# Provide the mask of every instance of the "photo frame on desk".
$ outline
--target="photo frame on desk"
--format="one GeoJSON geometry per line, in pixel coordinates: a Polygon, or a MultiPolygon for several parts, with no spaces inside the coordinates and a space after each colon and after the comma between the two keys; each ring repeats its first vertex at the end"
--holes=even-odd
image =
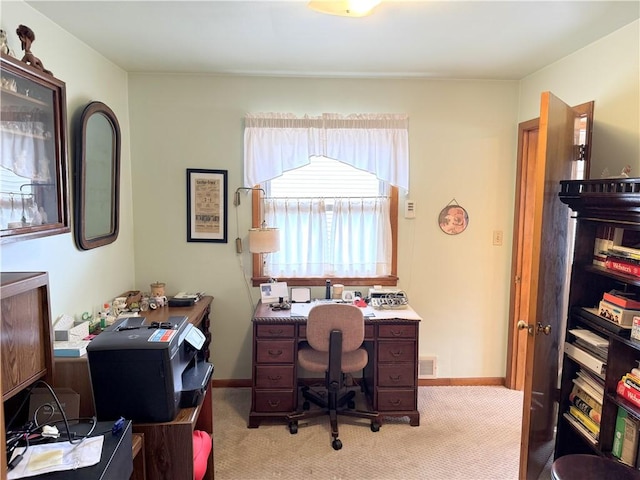
{"type": "Polygon", "coordinates": [[[264,283],[260,284],[261,300],[263,304],[267,304],[276,303],[280,302],[280,299],[288,299],[289,296],[288,291],[287,282],[272,282],[270,283],[264,283]]]}
{"type": "Polygon", "coordinates": [[[227,170],[187,169],[187,242],[210,242],[227,243],[227,170]]]}

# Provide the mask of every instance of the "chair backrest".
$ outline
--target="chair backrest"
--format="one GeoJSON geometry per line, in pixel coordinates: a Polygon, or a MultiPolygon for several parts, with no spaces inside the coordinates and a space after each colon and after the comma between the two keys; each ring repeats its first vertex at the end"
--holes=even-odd
{"type": "Polygon", "coordinates": [[[360,308],[349,304],[334,304],[333,303],[315,305],[309,312],[306,327],[306,337],[309,344],[314,350],[325,352],[329,352],[329,344],[330,334],[332,330],[340,330],[342,333],[342,352],[345,352],[357,350],[362,344],[364,339],[364,317],[360,308]]]}

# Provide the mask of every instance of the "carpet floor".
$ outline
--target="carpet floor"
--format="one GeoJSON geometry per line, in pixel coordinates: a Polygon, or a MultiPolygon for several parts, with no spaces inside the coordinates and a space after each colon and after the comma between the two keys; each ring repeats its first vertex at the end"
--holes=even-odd
{"type": "Polygon", "coordinates": [[[292,436],[285,423],[263,422],[258,429],[247,429],[251,392],[249,388],[213,388],[214,420],[214,459],[216,480],[301,479],[359,479],[500,480],[517,480],[518,476],[521,427],[522,392],[499,387],[419,387],[418,406],[421,416],[420,427],[411,427],[406,419],[385,419],[378,433],[371,431],[367,420],[339,417],[339,430],[343,448],[338,451],[332,449],[328,417],[324,416],[300,423],[298,433],[292,436]]]}

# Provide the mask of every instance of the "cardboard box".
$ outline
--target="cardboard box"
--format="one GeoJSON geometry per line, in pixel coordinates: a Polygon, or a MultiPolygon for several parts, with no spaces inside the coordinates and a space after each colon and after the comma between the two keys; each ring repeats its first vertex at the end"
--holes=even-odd
{"type": "Polygon", "coordinates": [[[89,334],[89,321],[85,321],[79,324],[75,325],[73,318],[67,315],[62,315],[54,324],[54,341],[79,341],[85,339],[89,334]]]}
{"type": "MultiPolygon", "coordinates": [[[[29,418],[32,419],[34,414],[38,408],[44,405],[49,405],[38,410],[38,423],[43,424],[49,424],[63,419],[57,404],[48,388],[34,388],[31,393],[29,403],[29,418]],[[53,409],[53,417],[49,416],[53,409]]],[[[77,419],[79,415],[79,407],[80,395],[70,388],[55,388],[54,392],[68,420],[77,419]]]]}
{"type": "Polygon", "coordinates": [[[634,310],[624,309],[603,300],[599,304],[599,315],[619,325],[627,327],[632,327],[633,319],[634,316],[640,316],[640,310],[634,310]]]}

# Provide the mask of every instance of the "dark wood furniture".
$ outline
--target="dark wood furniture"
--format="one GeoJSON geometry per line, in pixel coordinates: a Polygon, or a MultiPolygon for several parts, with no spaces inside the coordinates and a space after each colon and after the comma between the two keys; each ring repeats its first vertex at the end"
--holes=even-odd
{"type": "MultiPolygon", "coordinates": [[[[0,381],[2,388],[3,406],[1,410],[0,440],[3,451],[3,458],[6,457],[5,425],[4,420],[11,417],[29,387],[40,380],[53,384],[52,338],[48,274],[44,272],[7,273],[3,271],[0,275],[0,358],[2,363],[0,381]]],[[[2,460],[0,464],[0,479],[6,479],[6,462],[2,460]]]]}
{"type": "Polygon", "coordinates": [[[555,458],[573,454],[587,454],[611,457],[617,411],[620,406],[636,419],[640,419],[640,409],[616,395],[616,385],[622,376],[638,365],[640,358],[640,342],[629,339],[630,331],[602,318],[585,308],[597,307],[604,293],[614,289],[640,293],[640,278],[611,270],[593,263],[594,243],[600,227],[616,228],[640,233],[640,179],[630,179],[577,180],[561,182],[560,199],[575,212],[576,223],[575,244],[568,303],[566,340],[572,342],[576,339],[569,330],[576,328],[585,328],[608,340],[608,352],[599,436],[597,443],[590,441],[585,433],[565,418],[564,413],[568,411],[571,404],[569,397],[577,372],[584,367],[564,352],[563,360],[555,450],[555,458]]]}
{"type": "MultiPolygon", "coordinates": [[[[124,480],[130,477],[133,471],[131,454],[133,450],[132,443],[132,421],[127,421],[122,431],[118,434],[105,433],[100,462],[91,466],[70,470],[50,473],[28,477],[35,480],[124,480]]],[[[70,430],[81,436],[86,434],[91,426],[89,422],[72,424],[70,430]]],[[[112,421],[98,422],[95,428],[95,432],[108,432],[113,425],[112,421]]]]}
{"type": "Polygon", "coordinates": [[[0,54],[1,79],[0,86],[0,133],[3,150],[0,164],[4,167],[0,185],[0,207],[2,211],[0,226],[0,242],[4,243],[25,239],[70,232],[68,192],[67,147],[66,132],[66,87],[64,82],[8,55],[0,54]]]}
{"type": "MultiPolygon", "coordinates": [[[[253,317],[253,349],[252,400],[248,428],[257,428],[263,420],[279,420],[286,422],[287,416],[298,409],[298,374],[297,357],[298,343],[306,339],[306,316],[292,316],[290,311],[275,311],[260,302],[255,309],[253,317]]],[[[418,319],[406,319],[409,310],[396,310],[387,318],[365,318],[365,345],[370,359],[363,373],[363,383],[371,409],[380,413],[382,417],[408,417],[412,426],[419,426],[420,415],[417,409],[418,319]]]]}
{"type": "MultiPolygon", "coordinates": [[[[133,423],[133,434],[143,434],[143,452],[146,478],[154,480],[172,480],[184,478],[193,478],[193,453],[192,434],[194,430],[202,430],[213,436],[213,412],[211,387],[209,383],[203,402],[198,407],[181,409],[175,419],[170,422],[154,423],[133,423]]],[[[207,361],[210,356],[210,308],[213,297],[205,296],[193,306],[185,307],[163,307],[145,312],[144,316],[150,321],[162,322],[173,316],[188,316],[189,322],[203,330],[206,338],[203,348],[198,354],[207,361]]],[[[87,357],[77,358],[55,358],[56,370],[56,386],[73,388],[77,392],[91,392],[91,388],[87,357]]],[[[91,401],[84,401],[81,396],[80,411],[92,416],[95,411],[92,394],[91,401]]],[[[208,459],[208,466],[205,478],[209,480],[214,478],[213,447],[208,459]]],[[[144,478],[139,471],[139,466],[134,462],[134,478],[144,478]]]]}

